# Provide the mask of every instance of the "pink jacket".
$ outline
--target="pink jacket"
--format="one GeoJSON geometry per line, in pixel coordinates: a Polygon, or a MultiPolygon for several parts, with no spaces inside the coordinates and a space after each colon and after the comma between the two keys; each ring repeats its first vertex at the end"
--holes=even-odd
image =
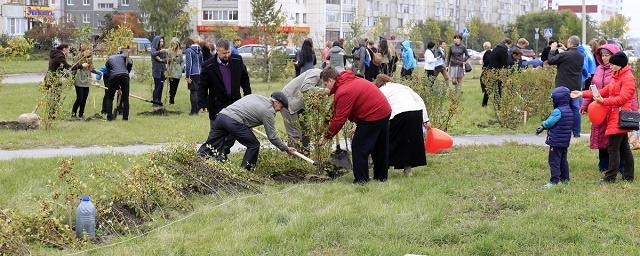
{"type": "MultiPolygon", "coordinates": [[[[599,65],[596,70],[591,82],[593,84],[600,90],[612,82],[612,72],[609,65],[603,64],[601,53],[601,49],[606,49],[614,54],[620,51],[616,44],[607,44],[598,48],[598,49],[594,54],[599,65]]],[[[607,122],[597,125],[592,124],[590,138],[590,148],[595,149],[606,149],[608,144],[608,139],[605,133],[607,126],[607,122]]],[[[585,96],[581,109],[586,112],[589,105],[594,100],[591,98],[586,98],[585,96]]],[[[638,111],[638,102],[637,97],[632,98],[631,110],[638,111]]]]}

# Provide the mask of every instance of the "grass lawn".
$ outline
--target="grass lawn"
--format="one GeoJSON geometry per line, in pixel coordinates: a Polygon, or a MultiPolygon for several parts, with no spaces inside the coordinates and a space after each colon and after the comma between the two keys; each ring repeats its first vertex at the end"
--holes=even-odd
{"type": "MultiPolygon", "coordinates": [[[[548,190],[540,189],[549,177],[546,161],[547,148],[510,144],[502,147],[486,146],[456,148],[447,154],[430,156],[428,166],[416,170],[414,177],[406,178],[393,170],[387,183],[371,182],[365,186],[351,185],[351,174],[335,181],[319,184],[286,185],[266,188],[265,194],[248,198],[238,196],[219,199],[194,198],[195,214],[189,218],[122,244],[94,251],[90,255],[377,255],[402,255],[409,253],[433,255],[636,255],[640,253],[640,235],[637,221],[640,216],[633,198],[640,196],[637,184],[624,182],[603,186],[594,185],[600,175],[596,170],[596,152],[588,150],[585,143],[572,145],[569,155],[572,183],[548,190]],[[224,206],[215,206],[228,201],[224,206]]],[[[35,203],[29,198],[48,192],[42,185],[55,176],[56,159],[0,161],[0,203],[3,207],[24,209],[35,203]]],[[[98,164],[111,156],[80,157],[76,170],[82,172],[89,162],[98,164]]],[[[36,254],[66,254],[70,252],[43,248],[32,248],[36,254]]],[[[124,241],[133,237],[121,237],[112,242],[124,241]]],[[[158,227],[168,223],[158,222],[153,225],[158,227]]]]}
{"type": "Polygon", "coordinates": [[[47,72],[48,66],[48,59],[43,59],[37,58],[39,59],[27,60],[13,60],[9,61],[5,60],[0,60],[0,66],[2,66],[4,74],[9,74],[32,73],[43,73],[47,72]]]}
{"type": "MultiPolygon", "coordinates": [[[[122,145],[159,143],[181,141],[190,142],[202,142],[206,138],[209,128],[208,118],[204,115],[193,117],[188,116],[189,106],[189,93],[186,87],[186,82],[182,79],[175,105],[169,105],[167,109],[182,111],[183,115],[173,116],[138,116],[137,113],[151,110],[151,104],[134,99],[130,99],[131,106],[130,113],[131,117],[128,122],[118,121],[114,122],[94,121],[87,122],[62,120],[55,123],[55,128],[50,130],[20,131],[0,130],[0,148],[7,149],[28,148],[42,146],[55,146],[122,145]]],[[[540,117],[532,117],[527,124],[515,130],[485,125],[491,120],[495,119],[493,107],[482,108],[480,105],[482,96],[479,84],[480,67],[476,67],[473,72],[465,76],[462,98],[463,106],[463,112],[458,115],[457,124],[449,129],[449,133],[453,135],[476,134],[496,134],[533,133],[540,123],[540,117]]],[[[0,120],[15,120],[17,116],[23,113],[32,111],[36,104],[39,96],[37,84],[27,85],[3,85],[0,91],[0,98],[4,99],[0,104],[0,120]]],[[[90,116],[100,111],[102,98],[104,94],[102,89],[91,88],[84,116],[90,116]]],[[[252,87],[254,91],[263,95],[269,95],[271,91],[280,90],[287,81],[281,81],[268,84],[254,81],[252,87]]],[[[130,93],[151,99],[152,82],[142,84],[134,82],[130,93]]],[[[66,95],[63,118],[69,117],[75,96],[74,88],[68,88],[66,95]]],[[[284,132],[281,116],[277,114],[277,126],[280,131],[284,132]]],[[[583,121],[583,131],[589,133],[589,121],[583,121]]],[[[422,67],[418,67],[417,72],[423,72],[422,67]]]]}
{"type": "MultiPolygon", "coordinates": [[[[95,145],[121,145],[159,143],[180,141],[189,142],[202,142],[206,139],[209,129],[209,121],[207,113],[195,117],[186,115],[190,110],[189,93],[186,87],[186,82],[182,80],[179,88],[175,105],[168,105],[167,109],[180,111],[184,114],[171,116],[140,116],[136,113],[153,110],[151,104],[131,98],[130,118],[128,122],[121,121],[107,122],[103,120],[81,121],[75,121],[63,120],[55,122],[53,129],[47,130],[22,131],[0,130],[0,147],[5,149],[28,148],[42,146],[50,147],[68,145],[82,146],[95,145]]],[[[0,120],[16,120],[17,116],[26,112],[31,112],[36,105],[39,96],[38,85],[33,84],[23,85],[4,85],[0,90],[0,95],[4,100],[0,104],[0,120]]],[[[85,111],[85,116],[90,116],[100,111],[104,90],[92,86],[85,111]]],[[[283,83],[254,83],[253,92],[268,96],[271,91],[282,87],[283,83]]],[[[133,82],[131,93],[147,98],[151,98],[151,82],[143,84],[133,82]]],[[[63,119],[69,117],[75,96],[74,88],[68,88],[63,108],[63,119]]],[[[277,122],[278,126],[283,127],[280,114],[277,122]]]]}

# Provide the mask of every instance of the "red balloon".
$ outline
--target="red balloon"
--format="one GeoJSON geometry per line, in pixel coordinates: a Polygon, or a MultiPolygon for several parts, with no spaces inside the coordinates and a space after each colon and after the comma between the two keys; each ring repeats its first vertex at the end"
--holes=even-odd
{"type": "Polygon", "coordinates": [[[592,124],[598,125],[602,123],[603,123],[607,116],[609,109],[609,108],[595,101],[593,101],[588,107],[588,115],[590,120],[592,124]]]}
{"type": "Polygon", "coordinates": [[[435,154],[442,150],[445,150],[451,148],[453,144],[453,139],[450,135],[443,131],[439,129],[435,128],[431,128],[427,131],[427,135],[425,139],[425,150],[431,154],[435,154]]]}

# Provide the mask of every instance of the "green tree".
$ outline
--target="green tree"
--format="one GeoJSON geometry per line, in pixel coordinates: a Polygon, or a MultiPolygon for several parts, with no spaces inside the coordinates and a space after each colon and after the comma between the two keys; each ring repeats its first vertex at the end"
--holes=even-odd
{"type": "Polygon", "coordinates": [[[625,30],[628,30],[628,25],[630,21],[630,18],[625,16],[621,14],[617,14],[612,16],[607,20],[602,22],[600,25],[601,33],[608,38],[616,38],[622,40],[625,34],[625,30]]]}
{"type": "Polygon", "coordinates": [[[557,38],[558,38],[558,41],[563,43],[564,44],[571,35],[567,26],[563,25],[561,25],[559,30],[557,38]]]}
{"type": "Polygon", "coordinates": [[[517,26],[512,26],[511,29],[510,34],[510,38],[511,36],[512,40],[517,41],[520,37],[521,39],[521,37],[517,28],[517,26]]]}
{"type": "Polygon", "coordinates": [[[233,27],[226,26],[222,26],[217,30],[217,34],[218,38],[224,38],[232,42],[233,42],[240,39],[240,37],[237,32],[237,31],[232,28],[233,27]]]}
{"type": "Polygon", "coordinates": [[[282,10],[282,6],[277,4],[277,0],[251,0],[251,5],[252,9],[251,14],[253,21],[252,32],[258,37],[258,42],[265,45],[267,50],[257,54],[263,62],[258,66],[265,69],[263,73],[267,82],[271,82],[273,66],[273,62],[272,59],[273,55],[269,53],[269,49],[273,48],[278,42],[286,36],[285,34],[280,31],[280,27],[284,24],[285,19],[285,15],[282,10]]]}
{"type": "Polygon", "coordinates": [[[106,53],[111,54],[117,52],[121,47],[125,47],[131,44],[133,37],[133,32],[129,28],[122,26],[118,26],[110,31],[105,41],[106,43],[106,53]]]}
{"type": "Polygon", "coordinates": [[[189,26],[190,14],[184,10],[187,1],[179,0],[140,0],[140,10],[148,15],[148,26],[157,34],[167,36],[174,36],[181,37],[190,34],[191,30],[189,26]]]}
{"type": "Polygon", "coordinates": [[[470,31],[470,35],[468,39],[468,47],[474,49],[481,49],[482,44],[488,41],[494,45],[502,41],[504,35],[500,28],[489,23],[483,22],[477,17],[473,17],[467,25],[470,31]]]}
{"type": "MultiPolygon", "coordinates": [[[[566,35],[581,35],[582,24],[580,19],[572,11],[544,11],[542,12],[534,12],[519,16],[516,21],[515,25],[521,37],[525,38],[530,42],[535,42],[534,38],[535,28],[539,28],[539,32],[542,32],[544,28],[552,28],[553,32],[553,38],[558,38],[560,33],[561,26],[565,26],[566,35]]],[[[589,22],[589,17],[587,23],[587,35],[589,39],[597,34],[597,29],[593,22],[589,22]]],[[[511,38],[516,40],[519,38],[511,38]]]]}
{"type": "Polygon", "coordinates": [[[90,36],[93,29],[92,25],[86,24],[82,24],[74,31],[73,35],[73,39],[76,44],[86,43],[90,41],[90,36]]]}

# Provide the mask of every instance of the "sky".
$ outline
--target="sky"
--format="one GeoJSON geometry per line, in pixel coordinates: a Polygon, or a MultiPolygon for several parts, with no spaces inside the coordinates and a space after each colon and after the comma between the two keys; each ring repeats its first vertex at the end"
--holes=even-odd
{"type": "Polygon", "coordinates": [[[631,18],[629,25],[630,29],[629,33],[629,37],[634,38],[640,38],[640,16],[638,16],[638,12],[640,9],[640,1],[636,0],[623,0],[623,14],[627,17],[631,18]]]}

